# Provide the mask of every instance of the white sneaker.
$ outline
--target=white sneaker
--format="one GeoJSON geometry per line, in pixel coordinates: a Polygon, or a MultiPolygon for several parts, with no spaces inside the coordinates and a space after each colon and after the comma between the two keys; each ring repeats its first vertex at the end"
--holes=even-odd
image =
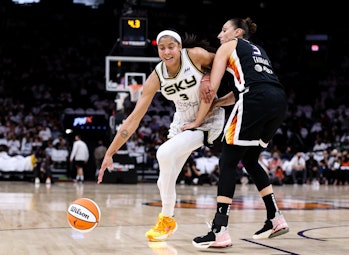
{"type": "Polygon", "coordinates": [[[51,178],[46,178],[46,184],[51,184],[51,178]]]}
{"type": "Polygon", "coordinates": [[[35,184],[40,184],[40,180],[37,176],[35,179],[35,184]]]}

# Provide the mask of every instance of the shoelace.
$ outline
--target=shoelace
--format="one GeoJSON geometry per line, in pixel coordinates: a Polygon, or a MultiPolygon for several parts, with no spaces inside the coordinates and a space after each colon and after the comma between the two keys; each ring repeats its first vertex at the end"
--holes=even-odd
{"type": "Polygon", "coordinates": [[[208,222],[206,222],[206,223],[210,231],[209,232],[213,231],[211,232],[216,233],[217,233],[217,229],[212,229],[213,224],[213,220],[212,220],[208,222]]]}
{"type": "Polygon", "coordinates": [[[209,221],[206,222],[206,223],[209,229],[212,230],[213,221],[211,220],[209,221]]]}
{"type": "Polygon", "coordinates": [[[163,230],[164,228],[164,218],[161,218],[153,228],[155,230],[163,230]]]}
{"type": "MultiPolygon", "coordinates": [[[[209,220],[211,221],[206,222],[207,226],[208,226],[209,230],[215,233],[220,232],[216,230],[218,229],[212,229],[213,224],[213,220],[209,220]]],[[[224,226],[221,226],[221,228],[224,228],[224,226]]]]}
{"type": "Polygon", "coordinates": [[[155,230],[159,230],[161,231],[165,230],[165,229],[167,225],[166,226],[166,221],[164,217],[161,217],[161,218],[157,223],[153,229],[155,230]]]}

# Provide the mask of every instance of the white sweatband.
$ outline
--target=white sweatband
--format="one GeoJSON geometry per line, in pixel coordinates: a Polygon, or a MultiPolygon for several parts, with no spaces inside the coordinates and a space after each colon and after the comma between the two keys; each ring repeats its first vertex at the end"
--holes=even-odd
{"type": "Polygon", "coordinates": [[[181,38],[179,34],[171,30],[165,30],[161,32],[158,35],[156,41],[158,45],[159,43],[159,41],[161,37],[166,36],[170,36],[174,38],[180,43],[182,43],[182,42],[181,38]]]}

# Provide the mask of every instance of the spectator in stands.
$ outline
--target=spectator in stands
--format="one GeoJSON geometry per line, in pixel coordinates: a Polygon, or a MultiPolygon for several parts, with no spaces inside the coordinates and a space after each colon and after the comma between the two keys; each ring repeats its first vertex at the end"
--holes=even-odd
{"type": "Polygon", "coordinates": [[[34,136],[32,144],[34,150],[35,149],[36,149],[42,146],[43,144],[41,137],[36,133],[34,133],[33,136],[34,136]]]}
{"type": "Polygon", "coordinates": [[[163,125],[159,127],[155,135],[153,135],[152,143],[153,142],[155,144],[156,148],[157,148],[167,140],[168,132],[168,127],[167,127],[163,125]]]}
{"type": "Polygon", "coordinates": [[[324,139],[318,138],[314,141],[314,145],[312,151],[313,157],[317,158],[318,157],[322,157],[323,151],[327,149],[328,146],[326,144],[323,140],[324,139]],[[316,153],[316,155],[313,154],[316,153]]]}
{"type": "Polygon", "coordinates": [[[52,161],[50,155],[46,152],[44,147],[42,146],[36,150],[34,154],[36,158],[36,163],[34,167],[34,172],[35,182],[36,186],[42,182],[44,182],[49,185],[52,183],[52,170],[51,172],[52,161]]]}
{"type": "Polygon", "coordinates": [[[186,185],[202,185],[203,183],[203,182],[200,170],[196,168],[196,161],[194,160],[187,160],[183,168],[183,179],[186,185]]]}
{"type": "Polygon", "coordinates": [[[157,148],[155,143],[150,143],[146,148],[146,160],[145,164],[147,169],[151,169],[158,170],[159,166],[158,167],[158,162],[156,156],[157,148]]]}
{"type": "Polygon", "coordinates": [[[38,134],[45,146],[47,146],[48,141],[52,138],[52,135],[50,127],[46,124],[44,124],[39,126],[39,132],[38,134]]]}
{"type": "Polygon", "coordinates": [[[104,144],[103,140],[101,139],[99,139],[97,143],[97,145],[94,150],[94,155],[96,171],[96,176],[97,178],[98,174],[100,168],[103,161],[104,156],[106,152],[107,148],[104,144]]]}
{"type": "Polygon", "coordinates": [[[33,113],[34,112],[29,111],[24,113],[26,114],[25,115],[23,119],[24,124],[28,127],[29,127],[35,123],[35,117],[33,113]]]}
{"type": "Polygon", "coordinates": [[[219,174],[219,167],[218,169],[219,158],[213,154],[210,148],[206,147],[205,146],[203,156],[195,159],[196,163],[196,167],[200,172],[199,184],[203,184],[206,183],[212,185],[212,184],[216,184],[218,182],[219,174]]]}
{"type": "Polygon", "coordinates": [[[7,138],[4,133],[1,133],[0,131],[0,145],[2,145],[6,147],[7,149],[7,142],[8,144],[7,138]]]}
{"type": "Polygon", "coordinates": [[[319,168],[318,170],[319,165],[318,161],[314,158],[314,152],[310,152],[309,154],[309,158],[306,161],[307,180],[307,183],[310,184],[314,182],[320,183],[320,177],[319,168]]]}
{"type": "Polygon", "coordinates": [[[347,147],[348,149],[349,147],[349,127],[348,129],[344,129],[340,139],[342,145],[347,147]]]}
{"type": "Polygon", "coordinates": [[[52,161],[52,172],[54,172],[56,170],[67,172],[68,168],[69,156],[69,152],[67,148],[60,143],[56,143],[53,148],[54,149],[50,149],[50,153],[52,161]]]}
{"type": "Polygon", "coordinates": [[[333,185],[337,185],[339,181],[339,173],[341,168],[342,160],[342,153],[336,150],[333,150],[330,155],[329,161],[328,162],[328,166],[330,170],[327,179],[328,179],[328,183],[333,185]]]}
{"type": "Polygon", "coordinates": [[[160,125],[158,121],[158,117],[157,119],[154,115],[151,119],[150,124],[149,122],[149,127],[152,131],[152,133],[156,133],[158,130],[160,126],[160,125]]]}
{"type": "Polygon", "coordinates": [[[144,142],[142,138],[138,137],[138,136],[135,132],[131,137],[126,143],[127,150],[129,154],[129,156],[137,158],[136,159],[137,164],[145,164],[147,156],[145,155],[146,151],[145,143],[144,142]]]}
{"type": "MultiPolygon", "coordinates": [[[[13,132],[15,135],[15,136],[20,138],[21,137],[28,132],[27,127],[24,125],[22,120],[19,120],[16,124],[14,128],[13,132]]],[[[19,117],[22,118],[22,113],[21,114],[20,112],[19,117]]]]}
{"type": "Polygon", "coordinates": [[[285,172],[283,168],[283,162],[280,157],[280,153],[279,151],[275,151],[272,153],[272,157],[268,162],[268,167],[270,182],[275,185],[283,185],[285,177],[285,172]]]}
{"type": "Polygon", "coordinates": [[[314,158],[319,162],[321,160],[325,160],[326,164],[328,164],[329,156],[330,158],[329,151],[331,150],[327,149],[325,150],[323,150],[322,153],[321,157],[317,158],[316,158],[314,154],[314,158]]]}
{"type": "Polygon", "coordinates": [[[338,184],[347,185],[348,185],[349,179],[349,157],[347,149],[342,152],[342,158],[341,165],[338,178],[338,184]]]}
{"type": "Polygon", "coordinates": [[[139,136],[135,133],[133,133],[128,141],[126,142],[126,146],[129,153],[136,153],[137,149],[138,148],[136,148],[138,144],[142,144],[144,147],[144,143],[142,139],[138,137],[139,136]]]}
{"type": "Polygon", "coordinates": [[[84,169],[87,165],[87,164],[89,157],[89,151],[86,143],[82,140],[80,135],[78,134],[76,135],[75,136],[75,141],[74,141],[72,150],[70,156],[70,161],[76,168],[76,182],[84,182],[84,169]]]}
{"type": "Polygon", "coordinates": [[[305,159],[303,155],[303,152],[297,152],[296,155],[294,155],[290,162],[291,168],[292,173],[291,171],[292,176],[293,184],[298,184],[298,179],[300,176],[301,180],[301,184],[306,184],[307,177],[307,173],[306,168],[305,159]]]}
{"type": "Polygon", "coordinates": [[[7,137],[7,140],[8,154],[11,156],[19,155],[21,150],[21,145],[20,141],[16,135],[12,132],[10,132],[7,137]]]}
{"type": "Polygon", "coordinates": [[[324,184],[327,185],[329,184],[330,172],[331,171],[328,166],[325,159],[323,159],[319,161],[318,171],[319,171],[320,180],[320,184],[324,184]]]}
{"type": "Polygon", "coordinates": [[[58,143],[59,145],[60,149],[61,148],[65,147],[63,148],[67,148],[67,144],[66,146],[67,143],[62,134],[59,134],[58,137],[54,138],[52,142],[52,143],[55,147],[58,143]]]}
{"type": "Polygon", "coordinates": [[[281,158],[284,161],[289,161],[291,160],[293,156],[292,154],[292,150],[290,146],[287,146],[284,152],[282,153],[281,158]]]}
{"type": "Polygon", "coordinates": [[[26,156],[31,155],[33,151],[33,134],[31,132],[27,132],[22,136],[21,143],[21,149],[20,151],[21,155],[26,156]]]}
{"type": "Polygon", "coordinates": [[[283,166],[283,162],[280,157],[280,153],[279,151],[275,151],[272,153],[272,157],[268,162],[268,169],[271,174],[276,171],[277,167],[281,167],[282,170],[283,166]]]}
{"type": "Polygon", "coordinates": [[[45,150],[48,155],[50,155],[51,158],[54,150],[55,150],[55,146],[53,144],[52,139],[50,139],[47,141],[47,145],[45,146],[45,150]]]}
{"type": "Polygon", "coordinates": [[[275,172],[274,170],[271,176],[271,183],[274,185],[283,185],[284,183],[285,176],[285,172],[282,168],[281,166],[277,166],[275,170],[275,172]]]}
{"type": "Polygon", "coordinates": [[[144,121],[141,121],[140,125],[138,129],[138,134],[139,138],[143,140],[144,143],[151,143],[152,130],[149,126],[148,122],[144,121]]]}
{"type": "Polygon", "coordinates": [[[9,128],[8,127],[5,123],[7,122],[5,121],[3,121],[1,117],[0,120],[0,144],[6,144],[7,146],[7,133],[9,132],[9,128]],[[4,138],[6,141],[6,143],[4,143],[4,138]]]}

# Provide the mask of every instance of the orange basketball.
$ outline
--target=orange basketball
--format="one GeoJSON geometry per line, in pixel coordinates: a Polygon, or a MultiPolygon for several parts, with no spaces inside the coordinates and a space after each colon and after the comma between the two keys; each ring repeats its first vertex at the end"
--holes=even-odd
{"type": "Polygon", "coordinates": [[[100,220],[101,214],[100,209],[96,202],[88,198],[79,198],[71,203],[68,208],[67,213],[67,219],[70,226],[74,229],[80,232],[85,233],[92,231],[98,224],[100,220]]]}

